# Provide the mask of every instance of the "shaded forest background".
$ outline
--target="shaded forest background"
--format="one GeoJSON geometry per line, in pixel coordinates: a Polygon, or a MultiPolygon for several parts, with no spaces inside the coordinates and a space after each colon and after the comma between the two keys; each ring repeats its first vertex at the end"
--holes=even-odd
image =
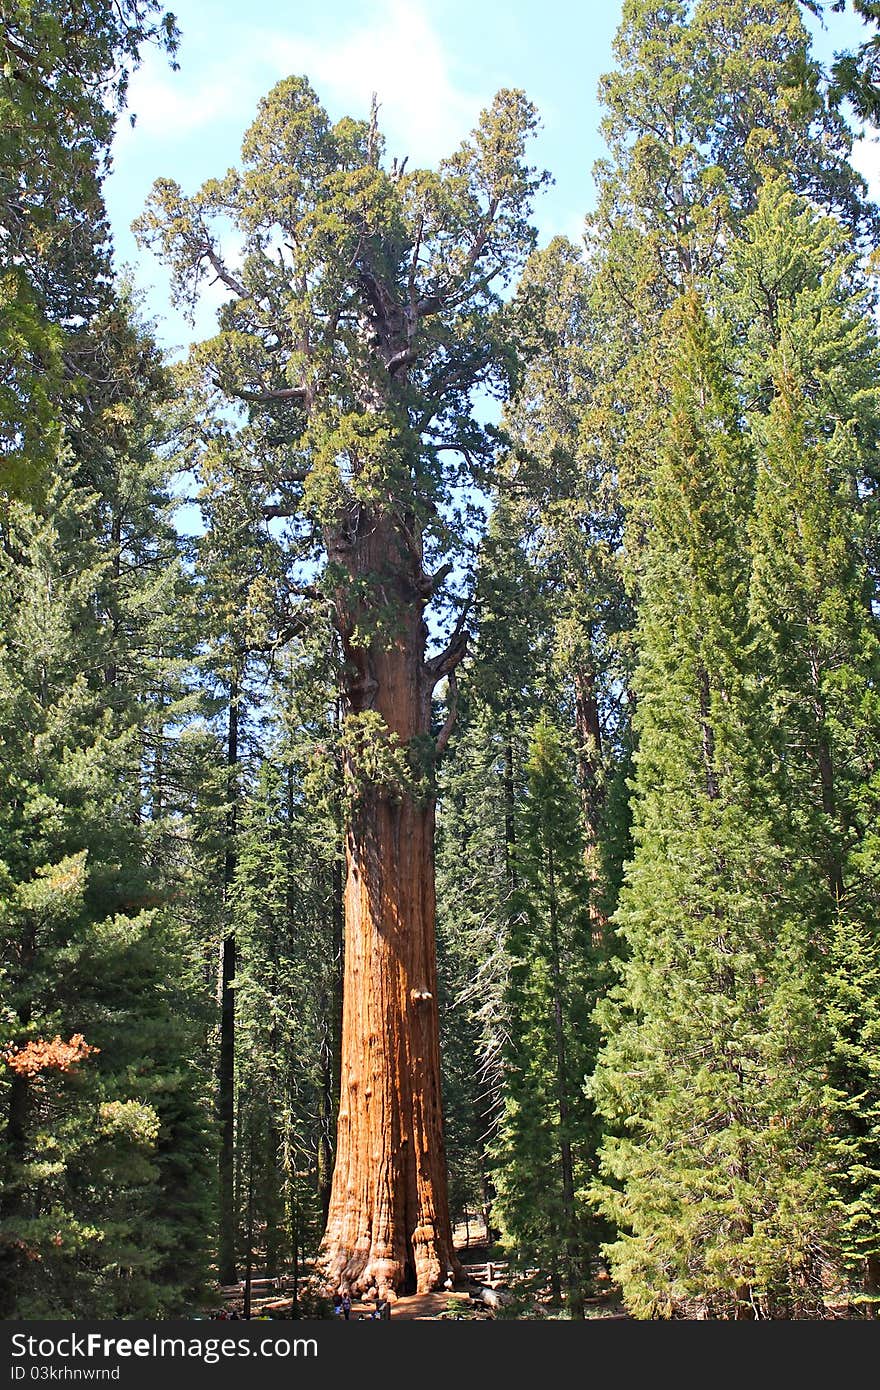
{"type": "MultiPolygon", "coordinates": [[[[858,3],[867,42],[825,71],[813,60],[797,0],[627,0],[603,97],[608,151],[582,247],[560,238],[537,250],[527,211],[543,176],[523,162],[535,116],[522,94],[503,93],[440,180],[390,162],[374,117],[330,123],[305,78],[283,82],[264,100],[243,146],[242,171],[188,194],[160,180],[139,231],[171,264],[180,302],[193,305],[206,275],[230,290],[215,336],[175,367],[164,361],[131,289],[115,280],[101,188],[129,71],[146,43],[178,53],[176,23],[150,0],[3,3],[0,7],[0,777],[0,1314],[9,1317],[177,1315],[244,1271],[287,1272],[315,1255],[329,1207],[339,1093],[345,828],[369,784],[436,798],[439,984],[446,1138],[452,1217],[482,1213],[516,1267],[541,1270],[554,1307],[576,1317],[606,1270],[636,1317],[870,1317],[880,1299],[880,676],[878,487],[880,388],[874,280],[878,217],[852,164],[851,118],[876,118],[877,5],[858,3]],[[402,486],[391,433],[353,414],[294,430],[298,391],[255,361],[297,339],[281,229],[294,225],[332,279],[356,236],[416,260],[429,223],[440,246],[459,237],[487,278],[472,314],[436,332],[445,370],[442,422],[419,455],[433,651],[457,653],[440,672],[431,717],[440,757],[428,766],[342,702],[345,659],[332,619],[342,581],[316,538],[346,486],[357,501],[402,486]],[[465,216],[478,155],[510,209],[493,240],[465,216]],[[205,533],[184,539],[173,521],[180,477],[197,487],[205,533]],[[230,225],[249,239],[241,265],[222,253],[230,225]],[[308,184],[319,202],[298,220],[289,212],[308,184]],[[485,395],[501,402],[500,424],[485,425],[485,395]]],[[[357,358],[354,329],[340,350],[348,371],[357,358]]]]}

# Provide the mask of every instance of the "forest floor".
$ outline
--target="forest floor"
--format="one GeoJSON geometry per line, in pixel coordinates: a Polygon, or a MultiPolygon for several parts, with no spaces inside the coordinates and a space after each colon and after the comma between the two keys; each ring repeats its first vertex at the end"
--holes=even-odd
{"type": "MultiPolygon", "coordinates": [[[[451,1290],[403,1296],[391,1304],[390,1319],[419,1320],[439,1320],[492,1319],[496,1312],[483,1298],[493,1300],[497,1306],[510,1296],[506,1288],[508,1267],[498,1249],[490,1244],[482,1221],[473,1220],[455,1227],[454,1244],[462,1266],[466,1282],[451,1290]]],[[[252,1302],[252,1317],[290,1317],[292,1298],[279,1295],[280,1287],[272,1287],[272,1281],[256,1279],[252,1302]]],[[[610,1289],[608,1293],[587,1299],[587,1318],[614,1318],[627,1317],[610,1289]]],[[[225,1317],[234,1308],[241,1314],[243,1285],[220,1289],[220,1306],[225,1317]]],[[[351,1310],[351,1320],[371,1319],[374,1305],[371,1301],[354,1301],[351,1310]]],[[[540,1296],[528,1300],[535,1306],[519,1315],[524,1317],[547,1316],[540,1296]]],[[[219,1308],[208,1315],[217,1318],[219,1308]]],[[[307,1283],[309,1274],[303,1271],[307,1283]]]]}
{"type": "MultiPolygon", "coordinates": [[[[400,1297],[391,1307],[391,1319],[424,1320],[437,1320],[448,1312],[450,1304],[460,1303],[464,1308],[470,1304],[469,1293],[454,1291],[450,1293],[442,1293],[434,1292],[400,1297]]],[[[372,1305],[368,1303],[361,1304],[355,1303],[352,1309],[352,1316],[370,1316],[372,1305]]]]}

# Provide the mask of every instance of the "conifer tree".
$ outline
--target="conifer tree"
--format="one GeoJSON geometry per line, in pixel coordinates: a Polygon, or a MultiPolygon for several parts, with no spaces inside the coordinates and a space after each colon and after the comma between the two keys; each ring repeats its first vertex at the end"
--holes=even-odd
{"type": "Polygon", "coordinates": [[[757,458],[754,513],[750,525],[752,568],[750,594],[767,749],[786,809],[779,840],[791,845],[792,860],[786,893],[799,902],[825,979],[816,1005],[827,1008],[831,1031],[827,1121],[836,1142],[836,1181],[842,1189],[847,1274],[835,1269],[849,1297],[877,1296],[876,1117],[878,1094],[870,1043],[876,1007],[871,988],[877,952],[878,882],[873,836],[876,809],[880,643],[870,558],[876,529],[878,397],[878,349],[870,296],[836,221],[822,220],[780,180],[769,181],[733,258],[731,277],[738,316],[747,325],[745,361],[757,458]]]}
{"type": "MultiPolygon", "coordinates": [[[[4,1066],[0,1086],[3,1107],[2,1290],[6,1315],[134,1314],[176,1307],[204,1278],[205,1163],[209,1147],[198,1072],[188,1064],[194,1039],[186,1020],[198,1016],[186,952],[165,909],[160,878],[147,863],[142,829],[137,675],[120,660],[101,601],[119,557],[104,545],[99,494],[59,476],[48,494],[48,517],[22,502],[11,504],[4,524],[2,562],[3,613],[0,712],[4,749],[2,814],[4,929],[4,1066]],[[108,660],[117,676],[107,682],[108,660]]],[[[147,574],[140,594],[114,591],[128,616],[152,584],[147,574]]]]}
{"type": "Polygon", "coordinates": [[[637,1315],[782,1316],[814,1311],[821,1301],[822,1258],[830,1234],[827,1181],[822,1165],[823,1120],[818,1103],[825,1036],[816,1011],[818,983],[807,924],[784,890],[787,847],[777,841],[778,793],[762,761],[763,715],[749,683],[747,523],[750,509],[752,462],[730,376],[730,344],[693,295],[681,303],[674,328],[682,340],[670,383],[672,406],[655,481],[640,608],[634,796],[635,844],[616,920],[629,954],[599,1015],[606,1038],[591,1088],[609,1129],[602,1156],[609,1182],[601,1195],[603,1208],[621,1229],[609,1252],[629,1305],[637,1315]]]}
{"type": "Polygon", "coordinates": [[[521,726],[498,717],[497,709],[483,703],[469,681],[461,699],[457,730],[439,774],[437,898],[438,902],[438,964],[452,1209],[454,1217],[480,1211],[489,1233],[497,1227],[492,1214],[494,1195],[489,1150],[497,1129],[503,1093],[503,1052],[510,1029],[504,997],[509,963],[508,934],[516,881],[516,853],[525,740],[521,726]]]}
{"type": "Polygon", "coordinates": [[[244,1133],[239,1127],[238,1144],[258,1142],[256,1216],[263,1228],[266,1271],[277,1274],[283,1255],[296,1262],[304,1249],[313,1254],[323,1228],[332,1164],[332,1132],[338,1086],[337,1076],[340,943],[336,938],[338,867],[342,850],[333,800],[332,722],[336,698],[335,673],[315,636],[295,643],[279,658],[281,668],[269,691],[277,722],[243,802],[231,907],[238,948],[236,993],[237,1027],[241,1041],[236,1066],[237,1111],[248,1114],[244,1133]]]}
{"type": "Polygon", "coordinates": [[[508,945],[510,960],[507,999],[510,1032],[506,1052],[504,1109],[495,1146],[497,1209],[504,1238],[522,1264],[548,1268],[555,1301],[564,1297],[572,1317],[584,1317],[584,1286],[596,1238],[581,1204],[581,1188],[595,1172],[597,1129],[582,1082],[594,1059],[596,1032],[588,1020],[600,987],[598,955],[592,944],[589,879],[585,865],[579,802],[567,751],[559,733],[545,717],[534,728],[527,767],[528,789],[522,811],[518,858],[518,883],[508,945]]]}
{"type": "Polygon", "coordinates": [[[558,237],[528,262],[516,293],[524,360],[516,390],[505,408],[504,420],[513,442],[513,452],[500,481],[501,501],[520,537],[528,565],[530,622],[522,625],[529,634],[534,678],[571,726],[576,742],[586,849],[593,881],[592,910],[597,920],[606,918],[610,900],[602,869],[614,854],[604,834],[604,804],[628,738],[627,631],[633,621],[623,583],[621,556],[623,510],[617,474],[601,419],[602,405],[597,387],[605,339],[603,320],[597,312],[591,279],[580,254],[572,244],[558,237]],[[539,664],[540,632],[549,635],[543,669],[539,664]]]}
{"type": "Polygon", "coordinates": [[[33,4],[6,0],[0,25],[0,352],[0,487],[33,499],[38,496],[44,471],[51,471],[63,426],[78,414],[84,395],[81,379],[90,375],[87,326],[113,302],[109,239],[101,192],[116,115],[125,102],[129,74],[145,44],[158,43],[174,59],[179,35],[173,14],[163,12],[158,0],[70,0],[33,4]]]}
{"type": "Polygon", "coordinates": [[[384,166],[377,120],[330,123],[305,78],[289,78],[266,96],[244,141],[242,167],[187,198],[171,181],[159,181],[139,229],[168,258],[180,298],[192,304],[206,274],[217,275],[230,294],[217,337],[194,350],[193,363],[206,392],[247,413],[242,446],[264,488],[265,516],[286,517],[320,562],[344,658],[347,775],[360,790],[348,828],[343,1089],[325,1259],[328,1282],[349,1289],[434,1288],[456,1264],[448,1217],[441,1113],[434,929],[434,761],[450,732],[432,729],[432,691],[459,664],[467,644],[462,616],[442,651],[428,657],[424,607],[449,578],[457,543],[445,520],[465,462],[477,470],[491,462],[494,441],[470,414],[472,390],[501,387],[509,361],[499,289],[535,245],[529,203],[543,180],[523,159],[536,114],[521,92],[501,92],[469,141],[436,172],[384,166]],[[223,253],[221,223],[230,217],[246,242],[240,274],[223,253]]]}
{"type": "Polygon", "coordinates": [[[710,281],[723,262],[739,223],[753,210],[766,170],[785,171],[792,185],[861,238],[872,233],[872,214],[864,199],[864,184],[849,162],[853,138],[840,112],[827,108],[820,69],[813,59],[797,0],[776,0],[769,5],[749,0],[626,0],[615,44],[617,69],[603,78],[599,92],[608,111],[602,127],[611,158],[597,163],[598,206],[586,223],[593,275],[593,306],[604,327],[596,361],[597,399],[596,425],[606,457],[613,458],[625,509],[625,576],[631,596],[637,597],[643,535],[650,522],[648,500],[668,406],[661,384],[675,343],[666,336],[676,319],[664,317],[666,309],[690,287],[711,296],[710,281]]]}

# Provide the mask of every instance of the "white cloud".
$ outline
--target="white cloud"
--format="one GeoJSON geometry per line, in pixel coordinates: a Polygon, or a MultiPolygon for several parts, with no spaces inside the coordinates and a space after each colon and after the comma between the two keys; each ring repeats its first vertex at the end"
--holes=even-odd
{"type": "Polygon", "coordinates": [[[880,138],[866,136],[854,142],[852,157],[852,163],[858,172],[862,174],[868,184],[869,194],[874,201],[880,202],[880,138]]]}
{"type": "Polygon", "coordinates": [[[317,40],[277,34],[257,35],[258,48],[270,58],[277,78],[291,74],[307,74],[322,101],[335,113],[367,116],[374,91],[380,104],[380,125],[386,137],[389,153],[409,156],[412,163],[428,164],[451,152],[469,132],[478,118],[481,100],[455,83],[448,54],[429,20],[426,8],[409,0],[378,0],[372,20],[352,29],[317,40]]]}
{"type": "Polygon", "coordinates": [[[288,30],[244,28],[226,36],[226,44],[235,46],[236,63],[214,63],[201,69],[196,55],[182,53],[182,71],[172,72],[162,56],[150,53],[131,79],[128,108],[138,118],[133,132],[124,116],[120,122],[116,143],[118,152],[138,134],[143,140],[186,141],[197,135],[210,139],[212,128],[221,123],[227,130],[234,125],[242,134],[254,117],[257,102],[275,81],[292,74],[307,76],[334,118],[344,114],[366,118],[374,91],[380,104],[380,122],[390,155],[408,155],[412,164],[431,164],[452,151],[474,126],[487,94],[478,96],[456,81],[449,55],[432,25],[426,4],[405,0],[372,0],[360,25],[307,37],[288,30]]]}
{"type": "Polygon", "coordinates": [[[244,104],[248,95],[243,85],[230,78],[228,69],[216,68],[196,80],[185,71],[173,72],[161,56],[150,54],[131,77],[128,95],[128,112],[136,116],[136,124],[133,129],[125,113],[120,120],[116,138],[117,148],[137,135],[168,140],[187,136],[195,131],[209,127],[240,103],[244,104]]]}

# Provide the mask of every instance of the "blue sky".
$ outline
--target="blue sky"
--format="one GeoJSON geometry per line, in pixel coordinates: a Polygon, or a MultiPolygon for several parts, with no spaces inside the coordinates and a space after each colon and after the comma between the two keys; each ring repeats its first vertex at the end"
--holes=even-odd
{"type": "MultiPolygon", "coordinates": [[[[456,147],[500,86],[523,87],[540,111],[543,127],[534,145],[534,161],[550,170],[556,182],[541,197],[535,213],[542,241],[561,231],[576,240],[593,201],[592,166],[604,149],[599,130],[602,113],[596,97],[598,78],[613,65],[612,41],[620,16],[621,0],[350,0],[284,5],[272,0],[171,0],[182,31],[179,72],[171,71],[165,59],[151,51],[131,81],[130,108],[138,117],[133,130],[123,117],[114,147],[114,170],[105,190],[119,263],[133,266],[166,347],[181,350],[192,337],[212,331],[211,303],[200,312],[194,330],[169,308],[166,273],[152,255],[139,252],[130,233],[130,222],[140,212],[156,176],[175,177],[187,192],[237,162],[241,138],[262,95],[280,78],[295,72],[307,74],[332,117],[367,115],[372,91],[377,91],[389,154],[408,155],[411,165],[432,163],[456,147]]],[[[834,16],[835,42],[856,42],[861,27],[834,16]]],[[[871,144],[859,152],[864,172],[880,171],[879,146],[871,144]]],[[[821,55],[830,54],[830,38],[824,34],[817,45],[821,55]]]]}
{"type": "MultiPolygon", "coordinates": [[[[130,107],[138,116],[133,130],[123,118],[114,149],[114,171],[106,190],[119,263],[137,263],[139,282],[157,288],[150,301],[153,312],[167,312],[167,282],[157,261],[138,252],[129,229],[157,176],[173,177],[189,190],[237,162],[242,133],[253,118],[258,100],[276,80],[295,72],[307,74],[332,117],[368,115],[371,93],[376,90],[389,154],[409,155],[410,165],[432,163],[452,151],[469,132],[482,109],[500,86],[523,87],[540,111],[544,129],[534,147],[534,160],[552,171],[556,184],[543,195],[536,214],[543,240],[560,231],[577,238],[592,197],[591,165],[602,152],[596,91],[598,78],[611,64],[611,44],[619,17],[619,0],[575,6],[565,0],[506,0],[337,0],[331,4],[279,5],[266,0],[234,5],[223,0],[179,0],[173,6],[183,32],[179,72],[171,72],[165,59],[151,52],[131,82],[130,107]]],[[[162,332],[168,344],[189,338],[189,330],[176,316],[162,332]]]]}

